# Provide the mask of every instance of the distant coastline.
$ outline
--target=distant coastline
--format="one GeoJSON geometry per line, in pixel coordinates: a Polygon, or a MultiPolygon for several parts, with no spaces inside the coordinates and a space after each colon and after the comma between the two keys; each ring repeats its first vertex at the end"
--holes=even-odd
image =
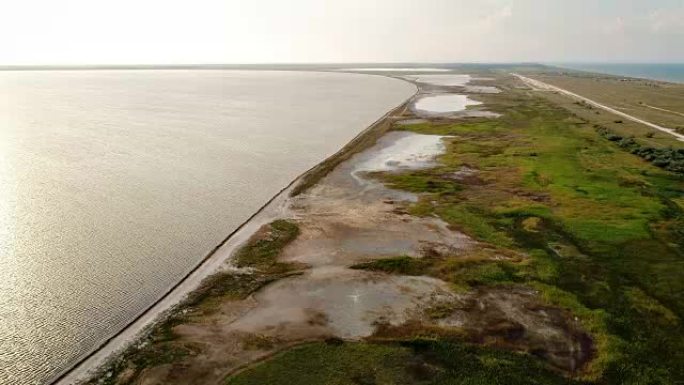
{"type": "Polygon", "coordinates": [[[562,68],[576,70],[600,73],[619,76],[624,76],[679,83],[684,83],[684,63],[549,63],[551,65],[562,68]]]}

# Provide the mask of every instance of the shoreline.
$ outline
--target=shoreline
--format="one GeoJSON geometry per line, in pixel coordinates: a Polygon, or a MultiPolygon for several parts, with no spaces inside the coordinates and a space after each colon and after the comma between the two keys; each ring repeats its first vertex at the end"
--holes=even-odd
{"type": "Polygon", "coordinates": [[[147,307],[120,330],[80,358],[70,367],[65,369],[46,382],[50,385],[62,385],[77,384],[87,379],[114,357],[143,336],[145,332],[164,319],[192,292],[196,290],[204,279],[220,271],[224,263],[262,226],[279,217],[289,200],[314,185],[338,165],[357,153],[373,145],[392,126],[391,118],[395,113],[405,111],[421,89],[414,82],[397,77],[378,74],[377,76],[391,77],[412,84],[416,87],[416,91],[400,104],[394,107],[363,130],[336,152],[302,173],[272,197],[245,221],[229,234],[197,263],[183,278],[169,288],[162,296],[147,307]]]}

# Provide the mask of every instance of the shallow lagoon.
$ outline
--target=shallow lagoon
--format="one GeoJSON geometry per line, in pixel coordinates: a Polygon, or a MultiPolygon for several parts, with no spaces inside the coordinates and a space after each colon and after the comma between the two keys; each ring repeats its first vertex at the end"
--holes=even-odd
{"type": "Polygon", "coordinates": [[[463,91],[471,93],[499,93],[502,91],[498,88],[493,86],[483,85],[475,85],[469,84],[473,81],[489,81],[493,79],[489,78],[474,78],[466,74],[427,74],[423,75],[408,75],[403,77],[409,80],[425,85],[443,87],[461,87],[463,91]]]}
{"type": "Polygon", "coordinates": [[[464,74],[436,74],[434,75],[414,75],[406,76],[406,78],[416,81],[418,83],[433,85],[438,86],[464,86],[469,83],[472,79],[470,75],[464,74]]]}
{"type": "Polygon", "coordinates": [[[436,114],[453,113],[465,110],[468,106],[483,104],[479,102],[471,99],[466,95],[452,94],[434,94],[436,95],[423,96],[417,99],[414,103],[414,109],[424,114],[436,114]]]}

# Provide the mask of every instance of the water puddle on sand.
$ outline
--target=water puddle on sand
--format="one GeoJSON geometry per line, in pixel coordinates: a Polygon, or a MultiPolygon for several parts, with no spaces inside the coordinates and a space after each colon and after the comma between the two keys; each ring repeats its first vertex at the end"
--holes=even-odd
{"type": "Polygon", "coordinates": [[[360,190],[353,193],[356,199],[368,194],[375,197],[371,199],[381,199],[379,195],[397,200],[416,201],[417,195],[405,191],[385,189],[382,183],[368,176],[369,173],[380,172],[392,172],[405,170],[430,168],[436,166],[435,158],[444,152],[446,147],[442,140],[446,136],[416,134],[411,132],[401,131],[394,131],[386,134],[380,139],[374,151],[368,151],[355,155],[354,161],[341,166],[342,173],[334,173],[337,179],[347,179],[353,182],[351,187],[360,190]]]}
{"type": "Polygon", "coordinates": [[[464,92],[473,93],[481,93],[492,94],[502,92],[499,88],[493,86],[481,85],[471,85],[471,81],[488,81],[494,79],[486,78],[474,78],[466,74],[432,74],[428,75],[410,75],[404,76],[404,79],[418,83],[419,85],[423,85],[437,87],[461,87],[464,92]]]}
{"type": "Polygon", "coordinates": [[[428,277],[390,276],[380,274],[362,273],[342,267],[325,267],[312,270],[305,279],[283,280],[275,283],[270,287],[254,296],[260,306],[232,324],[235,329],[248,332],[266,333],[277,330],[279,334],[285,332],[290,326],[312,324],[328,328],[332,334],[342,338],[359,338],[371,335],[375,328],[375,323],[382,320],[397,325],[406,322],[421,304],[453,299],[454,295],[449,292],[448,285],[441,281],[428,277]]]}
{"type": "Polygon", "coordinates": [[[446,136],[432,135],[424,135],[407,132],[390,132],[382,139],[390,144],[374,153],[369,157],[362,160],[356,165],[352,173],[355,177],[361,173],[371,172],[394,171],[408,169],[421,169],[434,167],[436,164],[434,160],[437,155],[442,154],[445,150],[445,146],[442,140],[446,136]]]}
{"type": "Polygon", "coordinates": [[[483,103],[469,99],[467,95],[453,94],[438,94],[434,95],[419,97],[413,104],[413,108],[417,113],[430,115],[437,114],[453,113],[463,111],[469,106],[480,105],[483,103]]]}

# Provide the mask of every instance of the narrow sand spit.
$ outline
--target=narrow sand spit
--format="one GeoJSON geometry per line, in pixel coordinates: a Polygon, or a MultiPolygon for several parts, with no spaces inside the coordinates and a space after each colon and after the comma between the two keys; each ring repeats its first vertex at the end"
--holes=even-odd
{"type": "MultiPolygon", "coordinates": [[[[430,277],[393,275],[349,268],[354,264],[375,259],[400,256],[460,258],[487,247],[452,229],[437,217],[418,217],[405,214],[404,206],[419,199],[415,194],[390,189],[372,178],[375,172],[398,172],[435,167],[437,156],[446,150],[445,143],[453,138],[392,130],[383,136],[371,147],[354,155],[337,166],[308,190],[279,204],[279,218],[291,219],[299,226],[299,235],[280,252],[279,260],[305,267],[300,274],[278,280],[243,300],[224,300],[211,305],[213,311],[173,327],[175,337],[172,343],[191,349],[193,353],[171,363],[144,368],[135,384],[220,384],[232,372],[290,346],[307,341],[334,338],[357,340],[415,324],[464,330],[478,343],[497,341],[514,349],[534,350],[562,369],[573,370],[584,362],[591,353],[591,341],[566,312],[542,304],[534,290],[522,288],[487,288],[464,293],[454,293],[446,282],[430,277]],[[454,310],[439,319],[427,316],[429,309],[446,303],[454,310]]],[[[454,180],[467,178],[478,171],[465,167],[451,174],[454,180]]],[[[134,372],[131,368],[118,374],[121,384],[134,372]]],[[[404,113],[391,119],[415,120],[418,116],[404,113]]],[[[228,265],[222,267],[238,274],[251,274],[228,265]]]]}

